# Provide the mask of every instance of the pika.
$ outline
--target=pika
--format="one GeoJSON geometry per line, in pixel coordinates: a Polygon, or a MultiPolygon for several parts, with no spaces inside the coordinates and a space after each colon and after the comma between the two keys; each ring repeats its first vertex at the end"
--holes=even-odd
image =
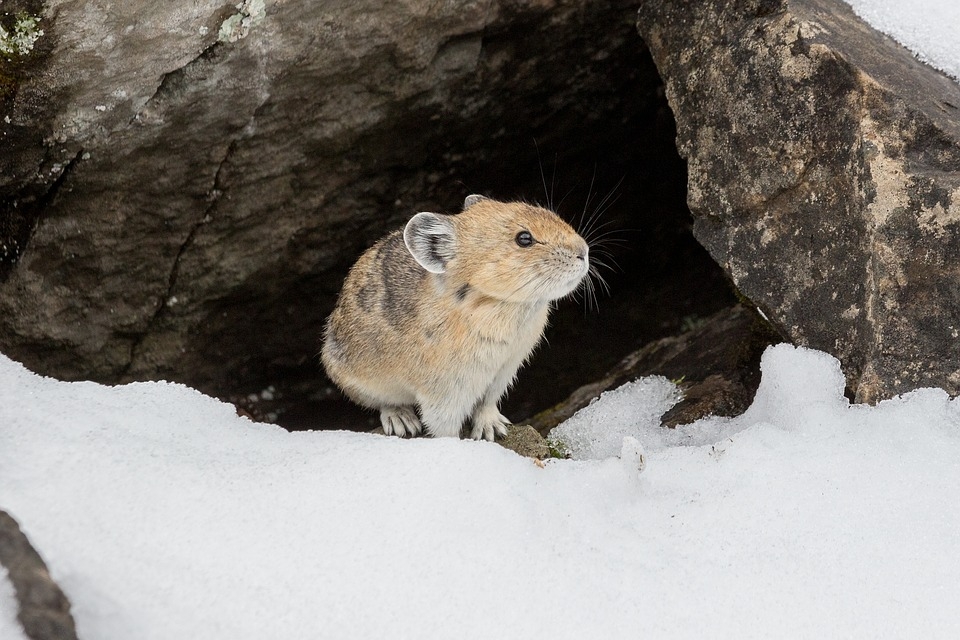
{"type": "Polygon", "coordinates": [[[542,337],[553,302],[574,292],[590,271],[588,243],[553,211],[520,202],[502,202],[476,195],[467,196],[462,213],[451,215],[422,212],[413,216],[403,229],[386,235],[360,257],[347,276],[336,305],[325,325],[321,358],[328,375],[354,402],[380,411],[380,420],[386,435],[418,435],[423,428],[432,436],[459,436],[466,419],[471,419],[471,438],[491,440],[506,434],[510,421],[499,412],[499,402],[542,337]]]}

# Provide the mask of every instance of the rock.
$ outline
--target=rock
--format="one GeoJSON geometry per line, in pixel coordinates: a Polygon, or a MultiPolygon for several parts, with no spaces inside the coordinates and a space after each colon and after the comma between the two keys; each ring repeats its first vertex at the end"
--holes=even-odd
{"type": "Polygon", "coordinates": [[[76,640],[76,633],[69,602],[59,587],[50,576],[45,563],[22,532],[15,520],[4,511],[0,511],[0,562],[6,569],[15,591],[19,609],[18,617],[27,637],[33,640],[76,640]]]}
{"type": "Polygon", "coordinates": [[[660,418],[662,425],[671,428],[684,424],[688,424],[707,416],[735,416],[744,412],[751,402],[756,390],[739,381],[729,379],[719,374],[713,374],[701,381],[691,383],[683,382],[679,384],[683,398],[660,418]]]}
{"type": "MultiPolygon", "coordinates": [[[[220,397],[246,396],[272,384],[291,397],[281,378],[292,377],[314,389],[323,386],[317,356],[319,331],[351,262],[374,240],[419,210],[452,211],[473,190],[503,197],[537,198],[559,153],[563,155],[556,199],[576,180],[585,191],[598,158],[630,169],[597,181],[608,186],[629,171],[618,208],[672,224],[674,210],[652,202],[637,206],[631,193],[656,194],[664,167],[682,167],[668,135],[664,154],[654,125],[671,132],[659,79],[634,25],[636,1],[584,4],[575,0],[412,2],[289,3],[157,3],[144,0],[104,4],[52,0],[44,5],[39,24],[44,33],[13,70],[5,144],[0,242],[9,248],[0,258],[0,350],[44,375],[109,382],[163,378],[183,382],[220,397]],[[544,150],[545,180],[539,173],[536,142],[544,150]],[[623,146],[625,138],[644,139],[643,144],[623,146]]],[[[651,238],[661,238],[654,224],[628,222],[651,238]]]]}
{"type": "Polygon", "coordinates": [[[939,386],[956,396],[960,388],[960,85],[921,63],[893,41],[867,26],[840,0],[706,0],[699,2],[644,0],[638,13],[638,30],[652,52],[678,123],[677,147],[688,162],[688,202],[695,219],[694,234],[749,299],[793,342],[833,353],[842,363],[848,384],[857,400],[872,402],[920,386],[939,386]]]}
{"type": "Polygon", "coordinates": [[[544,437],[529,425],[510,425],[507,436],[497,440],[498,444],[520,455],[540,460],[550,457],[554,457],[544,437]]]}
{"type": "Polygon", "coordinates": [[[662,418],[666,427],[689,423],[706,415],[735,416],[743,412],[752,401],[760,380],[759,362],[763,351],[769,345],[782,341],[756,313],[741,304],[718,312],[682,334],[655,341],[628,356],[601,379],[581,387],[559,404],[525,422],[544,435],[605,391],[642,376],[661,375],[678,383],[684,394],[684,398],[662,418]]]}

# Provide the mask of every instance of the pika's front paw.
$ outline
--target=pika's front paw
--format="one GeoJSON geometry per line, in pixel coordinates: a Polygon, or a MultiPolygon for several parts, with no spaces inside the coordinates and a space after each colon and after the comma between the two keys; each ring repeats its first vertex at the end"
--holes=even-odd
{"type": "Polygon", "coordinates": [[[408,406],[389,406],[381,409],[380,414],[380,419],[385,435],[396,435],[402,437],[406,435],[415,436],[421,433],[422,427],[421,422],[413,408],[408,406]]]}
{"type": "Polygon", "coordinates": [[[484,439],[490,441],[494,441],[497,436],[507,436],[507,428],[512,423],[494,407],[485,407],[476,412],[473,418],[473,427],[471,433],[471,438],[477,440],[484,439]]]}

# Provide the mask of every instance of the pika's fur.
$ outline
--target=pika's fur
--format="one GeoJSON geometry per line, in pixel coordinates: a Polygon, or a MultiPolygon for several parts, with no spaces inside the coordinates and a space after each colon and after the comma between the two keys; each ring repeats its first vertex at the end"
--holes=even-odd
{"type": "Polygon", "coordinates": [[[589,271],[588,243],[552,211],[520,202],[500,202],[480,196],[469,196],[457,216],[418,212],[402,230],[387,235],[361,256],[346,278],[336,306],[326,323],[321,359],[331,379],[355,402],[378,410],[386,434],[417,435],[423,426],[433,436],[458,436],[467,417],[472,421],[471,438],[493,440],[497,434],[504,435],[510,422],[498,410],[499,401],[514,380],[517,371],[541,339],[553,301],[574,292],[589,271]]]}

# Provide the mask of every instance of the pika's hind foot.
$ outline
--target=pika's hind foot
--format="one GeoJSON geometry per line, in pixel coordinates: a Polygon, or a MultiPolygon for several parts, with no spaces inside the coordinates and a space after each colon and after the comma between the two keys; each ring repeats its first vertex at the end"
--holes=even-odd
{"type": "Polygon", "coordinates": [[[415,436],[420,434],[422,430],[422,426],[421,422],[413,408],[409,406],[388,406],[381,409],[380,414],[380,419],[385,435],[396,435],[403,438],[406,435],[415,436]]]}
{"type": "Polygon", "coordinates": [[[490,441],[494,441],[497,436],[503,437],[507,435],[507,427],[512,424],[509,419],[502,415],[495,406],[484,406],[477,410],[474,415],[472,421],[473,427],[471,433],[471,438],[477,440],[484,439],[490,441]]]}

